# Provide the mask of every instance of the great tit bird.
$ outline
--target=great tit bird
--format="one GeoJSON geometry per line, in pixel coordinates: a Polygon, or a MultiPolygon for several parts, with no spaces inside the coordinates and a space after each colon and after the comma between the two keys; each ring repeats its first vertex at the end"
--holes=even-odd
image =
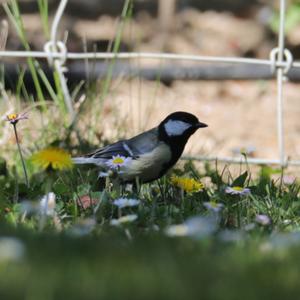
{"type": "Polygon", "coordinates": [[[137,177],[143,183],[149,182],[157,179],[164,175],[179,159],[189,138],[193,134],[200,128],[208,127],[207,125],[199,121],[197,117],[190,113],[178,111],[168,115],[157,127],[126,140],[122,140],[106,146],[84,156],[73,158],[74,164],[93,164],[97,166],[103,171],[107,171],[113,166],[112,161],[125,163],[119,165],[117,171],[122,182],[127,183],[131,183],[135,182],[137,177]]]}

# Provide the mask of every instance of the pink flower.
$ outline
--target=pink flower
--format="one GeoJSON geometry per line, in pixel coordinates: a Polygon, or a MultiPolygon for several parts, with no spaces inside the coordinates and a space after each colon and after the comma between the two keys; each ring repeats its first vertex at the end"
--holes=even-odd
{"type": "Polygon", "coordinates": [[[295,183],[296,181],[296,177],[291,175],[284,175],[283,178],[283,183],[286,185],[291,185],[295,183]]]}
{"type": "Polygon", "coordinates": [[[97,200],[92,198],[88,195],[84,195],[79,198],[81,199],[77,199],[77,204],[84,209],[86,209],[97,204],[98,202],[97,200]]]}

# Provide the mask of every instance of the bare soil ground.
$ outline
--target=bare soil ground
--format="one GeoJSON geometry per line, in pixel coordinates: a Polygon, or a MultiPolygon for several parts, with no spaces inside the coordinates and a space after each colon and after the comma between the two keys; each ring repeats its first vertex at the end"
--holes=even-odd
{"type": "MultiPolygon", "coordinates": [[[[124,133],[128,136],[155,125],[171,112],[179,110],[189,111],[197,115],[201,121],[207,123],[209,127],[199,131],[192,137],[186,150],[191,153],[198,153],[215,156],[234,155],[244,148],[251,150],[253,157],[278,158],[276,111],[276,82],[249,82],[231,81],[217,82],[199,81],[195,82],[177,81],[170,87],[155,83],[139,80],[120,82],[105,102],[106,112],[117,110],[121,120],[125,120],[124,125],[128,130],[124,133]]],[[[287,154],[295,158],[300,158],[300,146],[297,139],[300,129],[298,118],[300,111],[298,91],[300,87],[296,84],[287,83],[285,87],[285,107],[284,111],[285,121],[285,138],[287,154]]],[[[106,122],[104,135],[112,136],[116,135],[111,131],[110,122],[106,122]]]]}

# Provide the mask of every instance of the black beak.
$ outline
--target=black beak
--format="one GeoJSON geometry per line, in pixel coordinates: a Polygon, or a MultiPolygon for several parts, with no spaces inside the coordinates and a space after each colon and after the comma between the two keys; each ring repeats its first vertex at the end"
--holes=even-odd
{"type": "Polygon", "coordinates": [[[193,126],[196,128],[196,129],[208,127],[208,125],[204,123],[198,122],[198,123],[193,126]]]}

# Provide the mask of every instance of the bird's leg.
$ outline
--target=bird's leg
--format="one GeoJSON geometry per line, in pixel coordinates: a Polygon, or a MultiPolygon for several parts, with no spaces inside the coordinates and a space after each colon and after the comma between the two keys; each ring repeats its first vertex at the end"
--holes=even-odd
{"type": "Polygon", "coordinates": [[[132,184],[132,190],[133,194],[136,194],[134,195],[139,196],[141,189],[141,183],[139,177],[136,177],[134,182],[132,184]]]}

